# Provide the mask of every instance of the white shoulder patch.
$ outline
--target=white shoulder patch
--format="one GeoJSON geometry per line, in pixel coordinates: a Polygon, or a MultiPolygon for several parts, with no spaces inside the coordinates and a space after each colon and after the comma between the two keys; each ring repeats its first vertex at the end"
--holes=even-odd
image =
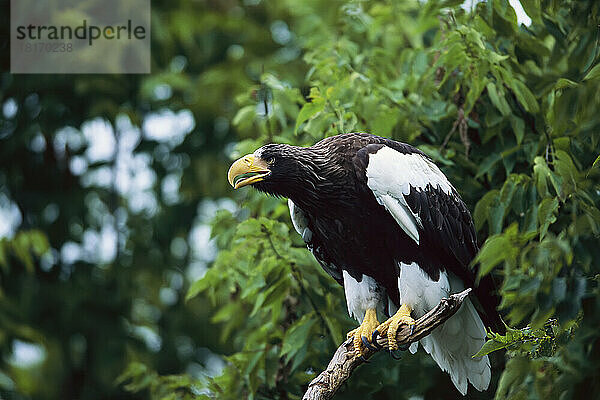
{"type": "Polygon", "coordinates": [[[367,176],[372,183],[377,189],[387,191],[391,193],[406,194],[410,193],[410,187],[422,190],[429,185],[436,187],[448,194],[452,193],[453,188],[447,178],[435,164],[421,155],[416,153],[408,154],[401,153],[391,148],[383,146],[378,152],[369,155],[369,163],[367,169],[367,176]]]}
{"type": "Polygon", "coordinates": [[[375,153],[369,155],[369,161],[366,171],[367,185],[373,192],[378,203],[383,205],[409,237],[419,244],[419,235],[418,228],[422,226],[419,216],[410,209],[404,197],[410,193],[411,189],[423,190],[429,185],[440,189],[448,194],[452,193],[453,187],[445,176],[434,163],[419,154],[404,154],[388,147],[383,147],[375,153]]]}

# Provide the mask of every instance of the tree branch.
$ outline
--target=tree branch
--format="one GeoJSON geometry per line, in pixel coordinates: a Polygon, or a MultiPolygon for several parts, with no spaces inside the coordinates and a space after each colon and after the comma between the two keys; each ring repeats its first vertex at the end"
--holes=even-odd
{"type": "MultiPolygon", "coordinates": [[[[311,381],[304,395],[302,400],[324,400],[331,399],[342,384],[349,379],[354,370],[378,351],[366,349],[364,360],[355,352],[351,338],[341,344],[333,356],[327,368],[311,381]]],[[[471,290],[470,288],[458,293],[446,298],[442,299],[436,307],[417,320],[412,334],[410,334],[410,327],[405,324],[400,326],[396,338],[399,346],[404,347],[423,338],[431,333],[433,329],[440,325],[456,313],[471,290]]],[[[378,337],[377,343],[384,348],[388,347],[387,337],[378,337]]]]}

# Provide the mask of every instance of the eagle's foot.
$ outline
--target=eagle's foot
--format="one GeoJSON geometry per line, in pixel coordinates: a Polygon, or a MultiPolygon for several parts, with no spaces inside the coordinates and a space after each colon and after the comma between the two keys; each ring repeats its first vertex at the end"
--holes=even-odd
{"type": "Polygon", "coordinates": [[[379,324],[375,309],[367,309],[363,321],[359,327],[351,331],[347,335],[348,339],[352,338],[355,351],[362,357],[364,358],[366,349],[376,350],[376,344],[374,345],[370,342],[374,331],[379,324]]]}
{"type": "Polygon", "coordinates": [[[389,350],[393,351],[399,349],[396,339],[397,332],[401,324],[405,324],[409,325],[411,329],[410,334],[414,332],[415,320],[410,316],[411,310],[407,305],[403,304],[395,314],[375,329],[373,333],[372,341],[375,341],[377,336],[387,335],[389,350]]]}

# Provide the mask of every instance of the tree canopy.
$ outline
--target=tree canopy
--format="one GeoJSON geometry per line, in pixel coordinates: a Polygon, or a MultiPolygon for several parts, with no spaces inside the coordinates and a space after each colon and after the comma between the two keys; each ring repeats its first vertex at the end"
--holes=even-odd
{"type": "MultiPolygon", "coordinates": [[[[365,131],[413,144],[430,156],[450,179],[472,212],[481,249],[476,259],[480,276],[492,274],[497,282],[507,334],[491,333],[481,353],[494,355],[492,386],[485,394],[470,390],[467,398],[567,399],[600,397],[600,261],[600,27],[600,3],[592,1],[520,0],[530,24],[522,24],[508,1],[398,0],[374,1],[175,1],[152,2],[152,73],[148,75],[13,75],[8,72],[9,59],[3,54],[0,93],[0,397],[11,399],[98,398],[140,398],[297,399],[328,361],[354,323],[347,314],[343,289],[321,269],[292,227],[285,199],[269,198],[250,189],[232,192],[225,177],[230,161],[269,142],[309,145],[337,133],[365,131]]],[[[450,380],[423,351],[397,360],[382,352],[357,371],[339,393],[339,398],[458,398],[450,380]]],[[[8,37],[9,13],[2,13],[1,37],[8,37]]]]}

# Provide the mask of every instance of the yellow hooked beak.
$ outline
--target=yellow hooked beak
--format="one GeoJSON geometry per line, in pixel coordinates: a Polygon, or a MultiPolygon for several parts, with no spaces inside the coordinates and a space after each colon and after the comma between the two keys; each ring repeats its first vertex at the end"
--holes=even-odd
{"type": "Polygon", "coordinates": [[[228,172],[228,180],[235,190],[236,189],[254,183],[262,181],[267,176],[271,173],[266,162],[260,158],[256,157],[252,154],[249,154],[239,159],[232,164],[228,172]]]}

